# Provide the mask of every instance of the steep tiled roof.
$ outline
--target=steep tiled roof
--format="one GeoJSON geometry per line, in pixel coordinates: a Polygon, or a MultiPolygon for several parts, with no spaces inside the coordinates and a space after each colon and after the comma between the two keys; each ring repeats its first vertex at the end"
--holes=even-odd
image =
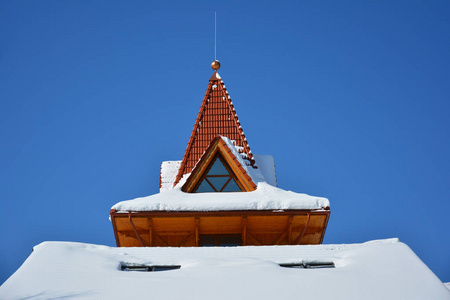
{"type": "Polygon", "coordinates": [[[199,112],[184,155],[174,184],[177,184],[183,175],[191,172],[213,139],[219,135],[224,136],[234,141],[236,146],[239,150],[252,164],[254,163],[252,154],[239,121],[232,102],[223,81],[216,70],[211,77],[199,112]]]}

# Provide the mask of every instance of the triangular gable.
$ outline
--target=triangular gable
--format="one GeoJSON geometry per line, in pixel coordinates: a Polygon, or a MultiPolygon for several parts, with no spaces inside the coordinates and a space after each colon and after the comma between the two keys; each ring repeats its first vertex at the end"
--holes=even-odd
{"type": "Polygon", "coordinates": [[[237,186],[240,191],[252,191],[256,190],[256,185],[245,169],[222,138],[219,136],[212,141],[202,157],[182,187],[182,191],[190,193],[195,192],[237,191],[237,186]]]}
{"type": "Polygon", "coordinates": [[[253,157],[242,128],[239,121],[230,97],[222,80],[218,73],[215,71],[210,80],[192,132],[175,181],[174,186],[178,183],[184,174],[191,173],[202,155],[215,137],[219,135],[227,137],[231,140],[235,141],[237,147],[242,154],[253,163],[253,157]]]}

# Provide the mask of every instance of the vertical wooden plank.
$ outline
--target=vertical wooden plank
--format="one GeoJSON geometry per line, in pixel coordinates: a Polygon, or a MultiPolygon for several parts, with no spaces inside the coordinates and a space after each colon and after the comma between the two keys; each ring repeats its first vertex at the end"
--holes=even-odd
{"type": "Polygon", "coordinates": [[[245,215],[242,219],[243,226],[242,229],[242,246],[246,246],[247,244],[247,218],[245,215]]]}
{"type": "Polygon", "coordinates": [[[198,247],[199,245],[199,229],[198,231],[199,223],[199,219],[197,216],[195,219],[195,246],[198,247]]]}
{"type": "Polygon", "coordinates": [[[288,244],[291,245],[292,245],[292,227],[293,217],[292,215],[290,216],[289,217],[288,234],[288,244]]]}
{"type": "Polygon", "coordinates": [[[153,247],[153,223],[151,218],[148,218],[148,222],[149,234],[149,246],[152,247],[153,247]]]}
{"type": "Polygon", "coordinates": [[[303,230],[301,234],[298,239],[297,243],[296,244],[300,245],[301,243],[301,241],[306,231],[307,227],[309,223],[310,218],[310,214],[308,211],[307,215],[307,219],[303,230]]]}

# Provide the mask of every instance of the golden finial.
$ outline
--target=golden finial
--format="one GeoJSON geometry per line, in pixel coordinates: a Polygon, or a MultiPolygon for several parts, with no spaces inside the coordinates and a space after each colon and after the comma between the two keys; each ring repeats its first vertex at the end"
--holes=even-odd
{"type": "Polygon", "coordinates": [[[212,62],[211,65],[212,69],[216,71],[219,69],[220,69],[221,66],[219,61],[217,60],[216,60],[212,62]]]}

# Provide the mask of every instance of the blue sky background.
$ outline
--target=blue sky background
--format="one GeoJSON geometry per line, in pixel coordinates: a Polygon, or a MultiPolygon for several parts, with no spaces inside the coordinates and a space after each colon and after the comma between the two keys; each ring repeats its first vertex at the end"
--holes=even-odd
{"type": "Polygon", "coordinates": [[[350,1],[242,2],[211,1],[155,3],[148,1],[0,1],[0,283],[6,280],[29,256],[34,245],[47,240],[83,242],[115,246],[113,231],[108,219],[110,207],[118,202],[158,192],[160,163],[164,160],[181,160],[212,71],[209,65],[214,58],[214,10],[218,17],[217,55],[222,64],[220,73],[228,89],[253,152],[274,155],[280,188],[330,198],[331,216],[324,243],[353,243],[395,237],[408,244],[442,281],[450,282],[450,159],[449,121],[450,109],[450,1],[350,1]]]}

